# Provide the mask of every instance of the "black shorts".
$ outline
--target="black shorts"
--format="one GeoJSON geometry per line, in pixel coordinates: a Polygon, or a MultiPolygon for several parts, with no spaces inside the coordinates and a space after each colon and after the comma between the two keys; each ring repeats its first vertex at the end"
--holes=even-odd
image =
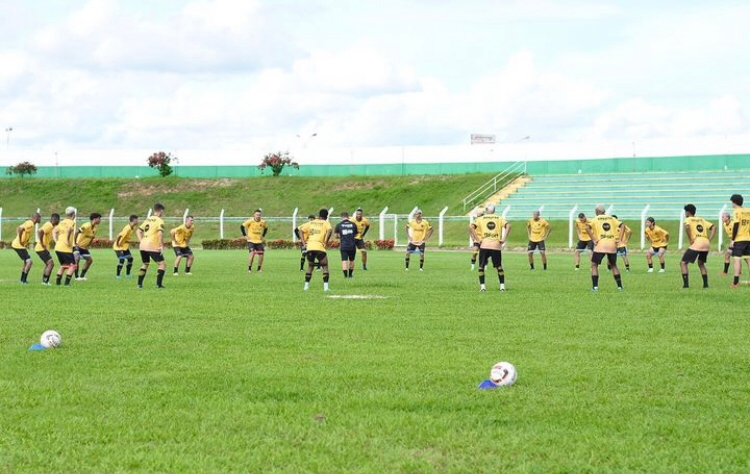
{"type": "Polygon", "coordinates": [[[545,252],[546,250],[545,241],[535,242],[529,241],[528,246],[528,252],[532,252],[537,249],[541,252],[545,252]]]}
{"type": "Polygon", "coordinates": [[[50,252],[47,250],[43,250],[45,251],[37,251],[36,253],[42,261],[46,264],[52,259],[50,252]]]}
{"type": "Polygon", "coordinates": [[[682,258],[682,262],[689,263],[695,263],[696,259],[701,263],[705,263],[707,261],[708,251],[698,251],[691,249],[687,249],[684,254],[682,258]]]}
{"type": "Polygon", "coordinates": [[[479,249],[479,268],[482,269],[486,267],[487,263],[491,260],[493,268],[502,268],[502,254],[501,250],[495,249],[479,249]]]}
{"type": "Polygon", "coordinates": [[[356,248],[346,249],[340,248],[340,252],[342,260],[343,261],[354,261],[356,256],[356,248]]]}
{"type": "Polygon", "coordinates": [[[184,256],[185,257],[193,255],[192,249],[188,246],[186,247],[174,247],[173,249],[176,257],[180,257],[184,256]]]}
{"type": "Polygon", "coordinates": [[[79,259],[82,258],[86,259],[91,258],[91,255],[89,249],[82,248],[78,247],[74,247],[74,256],[77,252],[79,259]]]}
{"type": "Polygon", "coordinates": [[[120,260],[131,259],[133,258],[131,253],[129,249],[125,250],[117,250],[115,251],[117,256],[120,260]]]}
{"type": "Polygon", "coordinates": [[[735,241],[733,245],[732,252],[732,257],[741,257],[750,255],[750,241],[735,241]]]}
{"type": "Polygon", "coordinates": [[[598,252],[594,251],[592,254],[591,261],[597,265],[601,264],[602,260],[603,260],[605,255],[606,255],[608,262],[610,266],[615,266],[617,262],[617,253],[606,253],[598,252]]]}
{"type": "Polygon", "coordinates": [[[659,247],[654,247],[652,246],[650,250],[651,253],[654,254],[658,254],[661,249],[663,249],[665,253],[667,249],[667,246],[659,247]]]}
{"type": "Polygon", "coordinates": [[[15,251],[18,255],[23,261],[26,261],[30,259],[30,256],[27,249],[18,249],[14,248],[15,251]]]}
{"type": "Polygon", "coordinates": [[[151,260],[157,263],[164,262],[164,257],[162,252],[152,251],[147,251],[141,250],[140,253],[143,264],[149,264],[151,260]]]}
{"type": "Polygon", "coordinates": [[[618,247],[617,250],[617,255],[623,257],[629,256],[628,255],[628,250],[626,246],[622,247],[618,247]]]}
{"type": "Polygon", "coordinates": [[[364,240],[365,239],[355,239],[354,244],[355,242],[355,247],[358,249],[363,250],[366,248],[366,244],[364,240]]]}
{"type": "Polygon", "coordinates": [[[73,252],[67,252],[55,251],[56,255],[61,266],[75,265],[75,260],[73,252]]]}
{"type": "Polygon", "coordinates": [[[318,251],[315,250],[311,251],[307,251],[306,254],[307,259],[310,264],[314,264],[316,260],[321,264],[327,263],[327,253],[324,251],[318,251]]]}
{"type": "Polygon", "coordinates": [[[579,240],[576,246],[576,250],[586,250],[593,251],[594,247],[594,243],[592,240],[586,241],[579,240]]]}
{"type": "Polygon", "coordinates": [[[473,247],[477,249],[479,249],[481,244],[479,243],[481,242],[473,242],[473,247]]]}
{"type": "Polygon", "coordinates": [[[256,243],[248,242],[248,248],[249,252],[255,252],[260,253],[264,252],[264,244],[262,243],[256,243]]]}
{"type": "Polygon", "coordinates": [[[410,242],[407,246],[407,253],[415,253],[418,249],[420,254],[424,254],[426,246],[425,242],[419,245],[418,246],[410,242]]]}

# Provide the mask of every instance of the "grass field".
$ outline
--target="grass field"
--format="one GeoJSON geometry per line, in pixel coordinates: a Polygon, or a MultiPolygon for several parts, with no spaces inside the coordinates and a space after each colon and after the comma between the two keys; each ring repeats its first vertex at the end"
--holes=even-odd
{"type": "Polygon", "coordinates": [[[245,251],[197,251],[193,276],[166,277],[167,290],[155,290],[153,268],[142,291],[136,289],[134,280],[114,280],[115,254],[98,250],[88,280],[65,288],[40,286],[41,268],[37,260],[26,287],[17,283],[21,262],[11,250],[0,251],[0,294],[4,305],[0,326],[0,398],[3,404],[0,431],[0,472],[539,472],[638,472],[663,473],[749,472],[750,448],[746,440],[750,419],[749,356],[748,288],[730,290],[728,277],[719,277],[720,256],[710,255],[710,289],[702,290],[696,267],[692,267],[692,289],[682,291],[676,251],[669,254],[666,274],[646,274],[643,255],[633,255],[633,272],[624,276],[625,292],[617,293],[611,276],[603,271],[600,293],[591,294],[588,271],[573,272],[571,254],[551,254],[549,271],[528,271],[525,253],[505,253],[508,292],[497,292],[497,279],[488,275],[488,292],[480,294],[467,252],[428,252],[425,272],[404,272],[402,252],[371,251],[368,273],[358,268],[352,281],[342,279],[338,255],[332,252],[331,294],[322,293],[322,274],[315,272],[310,292],[304,292],[297,251],[269,251],[263,274],[247,274],[245,251]],[[514,387],[485,392],[475,389],[498,360],[514,362],[520,375],[514,387]],[[59,330],[64,342],[60,349],[36,352],[26,350],[46,328],[59,330]],[[373,299],[346,299],[356,294],[373,299]]]}

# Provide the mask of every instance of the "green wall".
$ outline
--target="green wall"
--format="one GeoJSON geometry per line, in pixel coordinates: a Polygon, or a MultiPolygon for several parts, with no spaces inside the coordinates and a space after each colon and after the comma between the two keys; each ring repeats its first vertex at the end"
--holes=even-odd
{"type": "MultiPolygon", "coordinates": [[[[738,155],[683,156],[675,157],[644,157],[580,160],[533,161],[527,162],[527,172],[531,175],[558,174],[573,174],[578,172],[595,173],[653,171],[699,171],[727,169],[750,169],[750,154],[738,155]]],[[[469,163],[401,164],[333,165],[306,165],[297,170],[290,168],[284,170],[284,175],[307,176],[349,176],[459,174],[485,172],[499,172],[505,170],[512,162],[492,162],[480,163],[469,163]]],[[[46,178],[125,178],[158,176],[156,170],[143,166],[82,166],[78,167],[40,167],[35,177],[46,178]]],[[[179,177],[202,178],[239,178],[269,175],[270,171],[263,173],[255,166],[178,166],[175,171],[179,177]]],[[[0,177],[9,177],[3,173],[0,177]]]]}

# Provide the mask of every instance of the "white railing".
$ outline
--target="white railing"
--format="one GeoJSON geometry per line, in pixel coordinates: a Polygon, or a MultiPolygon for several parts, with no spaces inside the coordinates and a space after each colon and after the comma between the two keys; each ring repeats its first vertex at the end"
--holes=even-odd
{"type": "Polygon", "coordinates": [[[576,213],[578,209],[578,205],[576,205],[569,211],[568,241],[568,247],[572,249],[574,242],[575,225],[576,213]]]}
{"type": "MultiPolygon", "coordinates": [[[[724,227],[722,219],[723,214],[727,212],[727,205],[725,204],[720,210],[718,215],[718,219],[719,233],[717,250],[721,251],[723,244],[723,239],[724,227]]],[[[731,235],[727,237],[731,239],[731,235]]]]}
{"type": "Polygon", "coordinates": [[[640,220],[640,248],[643,249],[645,248],[645,230],[646,226],[645,224],[649,209],[650,209],[650,205],[648,203],[644,208],[641,213],[640,220]]]}
{"type": "Polygon", "coordinates": [[[510,184],[520,176],[526,174],[526,162],[515,162],[468,195],[462,201],[464,213],[469,206],[473,207],[499,190],[510,184]]]}

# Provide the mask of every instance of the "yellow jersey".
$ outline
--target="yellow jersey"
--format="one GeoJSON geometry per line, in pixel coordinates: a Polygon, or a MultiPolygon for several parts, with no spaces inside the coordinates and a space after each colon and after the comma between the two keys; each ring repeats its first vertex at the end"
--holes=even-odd
{"type": "Polygon", "coordinates": [[[728,240],[731,240],[733,231],[733,221],[731,220],[727,223],[722,222],[724,230],[726,234],[728,240]]]}
{"type": "Polygon", "coordinates": [[[476,218],[474,225],[476,228],[475,232],[480,241],[488,241],[500,243],[502,240],[502,233],[507,221],[501,216],[494,214],[487,214],[476,218]]]}
{"type": "Polygon", "coordinates": [[[693,216],[685,218],[684,224],[688,232],[688,236],[693,238],[691,245],[699,244],[708,245],[710,244],[709,237],[709,230],[713,228],[714,224],[700,217],[693,216]]]}
{"type": "Polygon", "coordinates": [[[529,238],[531,242],[542,242],[546,237],[549,230],[549,225],[548,221],[542,218],[535,220],[532,218],[527,221],[527,229],[529,234],[529,238]]]}
{"type": "Polygon", "coordinates": [[[15,249],[26,249],[29,243],[35,225],[32,220],[26,220],[21,226],[21,235],[16,234],[16,236],[12,242],[11,246],[15,249]]]}
{"type": "Polygon", "coordinates": [[[256,222],[254,218],[251,218],[244,222],[243,225],[246,230],[246,236],[247,242],[252,243],[259,244],[263,242],[263,235],[267,228],[266,220],[262,219],[256,222]]]}
{"type": "Polygon", "coordinates": [[[733,240],[736,242],[745,242],[750,241],[750,208],[734,208],[734,214],[733,223],[739,223],[737,234],[733,240]]]}
{"type": "Polygon", "coordinates": [[[659,226],[655,225],[653,229],[645,228],[645,234],[651,243],[652,247],[665,247],[668,245],[668,241],[669,233],[665,230],[659,226]]]}
{"type": "Polygon", "coordinates": [[[370,227],[370,223],[368,219],[364,215],[360,221],[355,218],[351,221],[356,225],[357,231],[355,238],[357,240],[361,240],[366,229],[370,227]]]}
{"type": "Polygon", "coordinates": [[[140,249],[147,251],[160,251],[163,243],[164,221],[158,216],[153,215],[147,218],[139,227],[143,233],[143,237],[140,243],[140,249]]]}
{"type": "Polygon", "coordinates": [[[621,228],[618,227],[617,234],[617,239],[618,243],[617,248],[625,248],[630,239],[632,235],[632,230],[628,225],[623,224],[621,228]]]}
{"type": "Polygon", "coordinates": [[[410,242],[419,242],[424,240],[428,234],[432,227],[427,220],[423,219],[419,221],[413,219],[408,223],[409,231],[409,238],[410,242]]]}
{"type": "Polygon", "coordinates": [[[73,242],[75,223],[71,218],[64,218],[58,225],[53,234],[57,236],[55,243],[55,250],[60,252],[71,253],[73,252],[73,242]]]}
{"type": "Polygon", "coordinates": [[[42,231],[43,235],[41,240],[37,238],[37,241],[34,250],[37,252],[39,252],[47,250],[51,250],[52,240],[52,235],[54,226],[50,221],[41,226],[40,231],[42,231]]]}
{"type": "Polygon", "coordinates": [[[579,241],[586,242],[592,241],[590,237],[587,232],[587,228],[589,225],[589,220],[583,221],[577,219],[575,223],[576,230],[578,237],[579,241]]]}
{"type": "Polygon", "coordinates": [[[97,227],[90,222],[84,224],[79,228],[79,232],[76,241],[76,245],[81,248],[86,249],[88,248],[95,237],[98,225],[97,227]]]}
{"type": "Polygon", "coordinates": [[[326,245],[332,233],[332,227],[328,221],[316,218],[315,220],[307,222],[300,227],[300,235],[307,236],[305,240],[308,251],[326,251],[326,245]]]}
{"type": "Polygon", "coordinates": [[[116,238],[112,248],[116,251],[122,251],[129,250],[131,237],[134,229],[130,224],[126,224],[116,238]],[[117,244],[119,238],[120,245],[117,244]]]}
{"type": "Polygon", "coordinates": [[[620,231],[618,229],[621,225],[620,221],[611,216],[604,214],[595,217],[589,221],[590,228],[594,236],[594,239],[597,244],[601,242],[606,243],[614,244],[617,240],[620,231]]]}
{"type": "Polygon", "coordinates": [[[195,229],[194,225],[189,228],[184,224],[174,229],[174,237],[172,242],[172,246],[184,248],[189,246],[189,243],[195,229]]]}

